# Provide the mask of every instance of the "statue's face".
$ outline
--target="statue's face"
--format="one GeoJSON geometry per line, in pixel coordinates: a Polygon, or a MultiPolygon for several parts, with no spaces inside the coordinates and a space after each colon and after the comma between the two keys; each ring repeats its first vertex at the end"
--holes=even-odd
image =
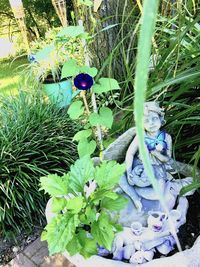
{"type": "Polygon", "coordinates": [[[156,112],[150,111],[149,112],[147,115],[144,115],[144,127],[146,131],[151,133],[152,132],[156,132],[160,129],[161,125],[161,121],[159,116],[156,112]]]}

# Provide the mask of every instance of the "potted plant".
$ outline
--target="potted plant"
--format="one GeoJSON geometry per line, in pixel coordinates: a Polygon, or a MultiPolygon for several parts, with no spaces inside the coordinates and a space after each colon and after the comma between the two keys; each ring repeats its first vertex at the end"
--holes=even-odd
{"type": "Polygon", "coordinates": [[[52,43],[46,45],[41,49],[35,53],[29,56],[30,63],[25,69],[24,73],[26,82],[29,83],[31,82],[35,88],[42,88],[52,102],[56,104],[60,108],[66,107],[70,104],[73,97],[77,95],[80,92],[78,91],[73,92],[72,87],[72,81],[70,75],[66,77],[62,77],[62,67],[66,61],[72,58],[76,59],[79,63],[81,60],[81,55],[79,47],[80,47],[80,40],[79,38],[83,36],[84,31],[83,27],[79,26],[67,26],[69,27],[64,27],[61,31],[57,33],[52,43]]]}

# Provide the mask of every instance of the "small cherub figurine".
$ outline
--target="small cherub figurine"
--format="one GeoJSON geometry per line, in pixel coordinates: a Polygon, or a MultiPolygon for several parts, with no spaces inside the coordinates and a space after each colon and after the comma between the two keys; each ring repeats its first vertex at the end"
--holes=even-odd
{"type": "MultiPolygon", "coordinates": [[[[160,189],[160,193],[164,192],[165,186],[166,181],[173,178],[167,170],[170,170],[169,161],[171,157],[172,143],[171,136],[163,130],[159,129],[165,124],[163,109],[158,106],[160,105],[156,102],[146,102],[144,106],[144,120],[145,138],[145,142],[149,155],[150,161],[154,170],[154,174],[158,182],[160,189]]],[[[127,151],[125,160],[126,164],[126,168],[127,174],[126,181],[121,179],[120,185],[123,190],[132,200],[138,210],[141,211],[142,209],[141,197],[139,193],[141,191],[144,196],[145,192],[144,188],[151,186],[148,176],[144,170],[143,164],[140,157],[138,149],[138,138],[139,137],[135,136],[127,151]]],[[[147,199],[153,199],[147,197],[147,199]]],[[[150,193],[153,195],[153,192],[150,193]]]]}

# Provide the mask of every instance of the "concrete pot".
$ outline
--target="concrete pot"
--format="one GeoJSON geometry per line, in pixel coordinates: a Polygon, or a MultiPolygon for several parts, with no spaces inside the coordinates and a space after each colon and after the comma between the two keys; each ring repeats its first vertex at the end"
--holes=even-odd
{"type": "MultiPolygon", "coordinates": [[[[162,257],[158,259],[155,259],[149,262],[141,264],[124,263],[124,262],[108,259],[98,256],[93,256],[88,259],[85,258],[79,254],[73,255],[75,256],[70,256],[68,252],[63,253],[65,257],[77,267],[139,267],[179,267],[177,266],[186,267],[200,267],[200,235],[194,244],[192,248],[177,253],[172,256],[168,257],[162,257]]],[[[104,160],[115,160],[120,162],[124,161],[124,156],[127,149],[135,134],[135,129],[131,128],[122,135],[104,151],[103,156],[104,160]]],[[[175,161],[172,163],[173,167],[181,173],[186,176],[191,176],[194,167],[175,161]]],[[[47,202],[46,212],[46,216],[48,223],[54,215],[51,211],[51,199],[47,202]]],[[[98,165],[100,161],[99,158],[93,158],[94,164],[98,165]]],[[[196,175],[200,176],[199,170],[196,170],[196,175]]]]}

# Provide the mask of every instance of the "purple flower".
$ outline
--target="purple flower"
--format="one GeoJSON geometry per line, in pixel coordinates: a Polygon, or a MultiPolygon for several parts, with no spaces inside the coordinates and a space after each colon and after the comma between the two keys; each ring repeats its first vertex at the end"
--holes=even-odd
{"type": "Polygon", "coordinates": [[[79,74],[74,78],[74,84],[77,89],[82,90],[87,90],[91,88],[94,82],[93,83],[93,79],[90,75],[83,73],[79,74]]]}

